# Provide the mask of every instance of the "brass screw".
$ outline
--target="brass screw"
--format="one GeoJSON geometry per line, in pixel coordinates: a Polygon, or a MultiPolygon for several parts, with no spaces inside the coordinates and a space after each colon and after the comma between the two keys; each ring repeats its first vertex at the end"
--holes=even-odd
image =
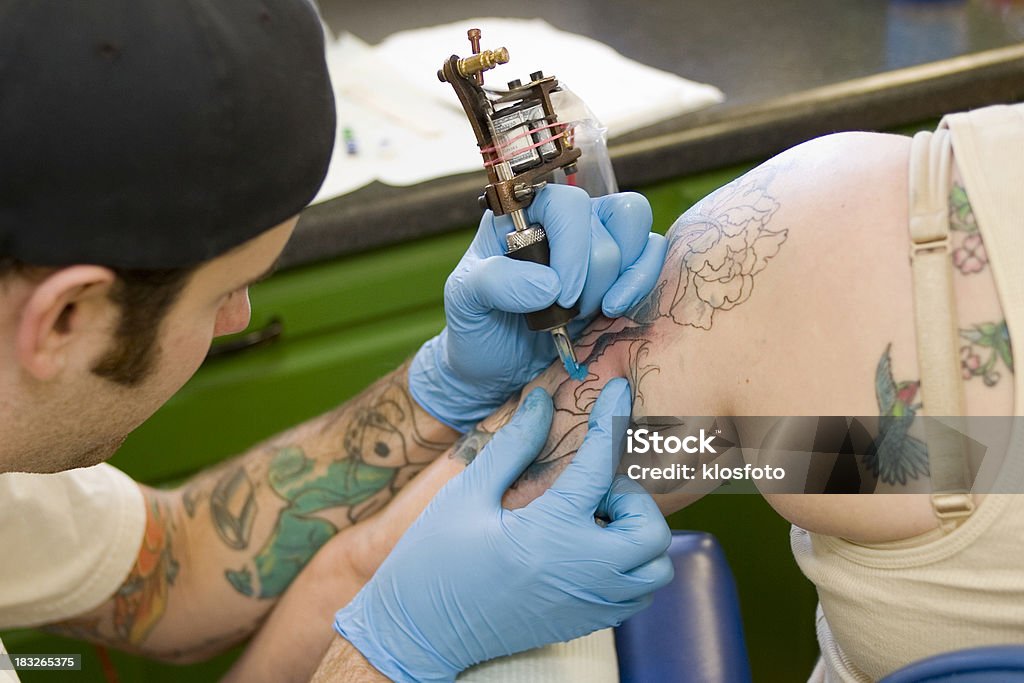
{"type": "Polygon", "coordinates": [[[499,64],[506,64],[509,60],[509,54],[507,49],[503,47],[496,50],[485,50],[470,57],[458,60],[457,66],[459,73],[464,77],[468,77],[493,68],[499,64]]]}
{"type": "MultiPolygon", "coordinates": [[[[467,36],[471,45],[471,50],[474,55],[480,53],[480,43],[481,31],[477,28],[472,28],[467,31],[467,36]]],[[[473,79],[477,86],[482,87],[484,81],[482,72],[474,74],[473,79]]]]}

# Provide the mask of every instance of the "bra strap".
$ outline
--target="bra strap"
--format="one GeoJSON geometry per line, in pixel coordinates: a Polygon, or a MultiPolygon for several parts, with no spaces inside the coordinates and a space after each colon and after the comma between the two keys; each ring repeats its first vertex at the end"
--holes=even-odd
{"type": "Polygon", "coordinates": [[[947,130],[941,129],[935,132],[920,132],[913,138],[910,160],[909,193],[909,223],[918,363],[921,375],[920,389],[925,410],[932,419],[925,420],[925,440],[927,444],[932,488],[931,503],[943,529],[952,530],[972,514],[974,505],[970,492],[963,422],[964,407],[959,356],[959,340],[953,287],[948,202],[952,161],[951,139],[947,130]]]}

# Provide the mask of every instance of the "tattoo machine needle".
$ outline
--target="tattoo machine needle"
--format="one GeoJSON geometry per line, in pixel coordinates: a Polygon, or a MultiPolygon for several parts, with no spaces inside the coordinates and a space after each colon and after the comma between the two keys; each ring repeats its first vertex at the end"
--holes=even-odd
{"type": "MultiPolygon", "coordinates": [[[[580,150],[573,146],[570,126],[559,122],[550,95],[560,90],[557,80],[538,71],[530,74],[530,82],[525,85],[518,79],[509,82],[507,89],[483,89],[483,72],[509,61],[508,49],[480,50],[480,29],[467,31],[472,54],[464,59],[452,54],[438,72],[439,80],[450,84],[455,91],[474,131],[490,182],[480,197],[481,206],[497,215],[510,215],[515,229],[506,236],[508,258],[550,265],[550,248],[546,232],[541,225],[528,223],[525,210],[555,171],[561,169],[568,178],[576,173],[580,150]]],[[[556,303],[543,310],[527,314],[527,321],[531,330],[549,332],[562,362],[571,377],[580,381],[586,377],[586,367],[579,365],[566,326],[579,312],[578,304],[564,308],[556,303]]]]}
{"type": "MultiPolygon", "coordinates": [[[[585,379],[587,370],[579,365],[566,325],[580,312],[577,304],[567,308],[560,306],[556,303],[542,310],[526,314],[527,322],[530,329],[536,331],[546,331],[550,333],[561,361],[570,377],[577,380],[585,379]]],[[[515,230],[506,236],[508,249],[507,256],[514,259],[548,265],[550,261],[550,248],[545,231],[539,224],[527,225],[524,210],[516,210],[511,213],[515,230]]]]}

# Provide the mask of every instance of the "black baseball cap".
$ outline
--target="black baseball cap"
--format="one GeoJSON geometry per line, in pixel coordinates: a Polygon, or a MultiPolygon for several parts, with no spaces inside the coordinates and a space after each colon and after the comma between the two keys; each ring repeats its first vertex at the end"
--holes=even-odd
{"type": "Polygon", "coordinates": [[[325,60],[323,28],[311,0],[0,0],[0,254],[29,264],[54,266],[81,263],[144,269],[188,267],[214,257],[280,223],[301,210],[314,197],[326,174],[335,136],[335,106],[325,60]]]}

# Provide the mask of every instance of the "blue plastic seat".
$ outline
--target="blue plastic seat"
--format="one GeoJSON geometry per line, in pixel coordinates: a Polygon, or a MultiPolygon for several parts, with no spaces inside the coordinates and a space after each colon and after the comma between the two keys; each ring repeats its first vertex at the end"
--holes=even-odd
{"type": "Polygon", "coordinates": [[[621,683],[747,683],[751,677],[734,578],[719,544],[711,534],[676,530],[668,553],[675,567],[675,577],[672,583],[654,594],[653,604],[615,629],[621,683]]]}
{"type": "Polygon", "coordinates": [[[1024,683],[1024,646],[1016,645],[1006,645],[971,649],[941,654],[915,662],[885,677],[880,683],[1024,683]]]}

